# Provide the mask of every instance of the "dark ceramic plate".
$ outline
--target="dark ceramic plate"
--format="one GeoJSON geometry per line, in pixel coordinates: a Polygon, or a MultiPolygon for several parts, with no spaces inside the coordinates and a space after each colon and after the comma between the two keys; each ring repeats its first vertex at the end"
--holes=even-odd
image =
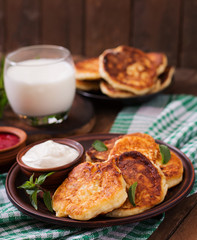
{"type": "MultiPolygon", "coordinates": [[[[20,167],[16,164],[14,164],[8,173],[6,180],[6,191],[9,198],[12,203],[23,213],[39,220],[54,224],[76,227],[83,227],[88,228],[103,227],[123,224],[136,222],[156,216],[168,210],[178,204],[182,199],[186,197],[191,190],[194,182],[194,171],[193,166],[190,160],[179,150],[172,146],[166,145],[180,157],[183,163],[184,169],[184,174],[183,179],[181,183],[175,187],[169,190],[164,201],[160,204],[151,209],[139,214],[127,217],[121,218],[108,218],[104,216],[100,216],[95,218],[88,221],[79,221],[68,218],[60,218],[56,217],[54,213],[50,213],[45,207],[41,200],[38,201],[39,210],[37,211],[33,208],[27,196],[25,195],[24,190],[16,188],[27,180],[20,170],[20,167]]],[[[81,143],[84,147],[86,149],[90,147],[92,142],[96,139],[103,140],[109,139],[113,137],[118,136],[118,134],[91,134],[87,135],[79,136],[73,138],[81,143]]],[[[161,141],[156,141],[159,143],[166,144],[161,141]]]]}
{"type": "Polygon", "coordinates": [[[112,98],[105,95],[100,91],[87,91],[77,90],[77,93],[81,95],[90,99],[92,99],[97,101],[114,102],[118,102],[127,105],[131,105],[144,103],[150,100],[156,96],[160,93],[161,93],[161,91],[159,92],[147,95],[134,97],[126,98],[112,98]]]}

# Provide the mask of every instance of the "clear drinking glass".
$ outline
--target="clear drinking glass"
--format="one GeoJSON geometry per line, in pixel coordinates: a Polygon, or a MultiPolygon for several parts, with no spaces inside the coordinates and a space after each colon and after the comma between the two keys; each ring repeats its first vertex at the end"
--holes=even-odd
{"type": "Polygon", "coordinates": [[[68,49],[59,46],[47,45],[37,45],[35,46],[23,47],[7,55],[5,60],[4,73],[4,81],[6,93],[11,107],[17,115],[31,125],[38,125],[60,123],[67,118],[68,114],[73,102],[76,88],[75,81],[75,72],[73,60],[68,49]]]}

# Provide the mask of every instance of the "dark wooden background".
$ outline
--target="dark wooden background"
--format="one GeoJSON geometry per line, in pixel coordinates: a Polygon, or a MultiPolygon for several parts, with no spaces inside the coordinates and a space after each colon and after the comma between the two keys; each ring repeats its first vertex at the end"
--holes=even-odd
{"type": "Polygon", "coordinates": [[[6,53],[22,46],[37,44],[53,44],[65,46],[70,49],[72,54],[83,55],[90,57],[99,55],[104,49],[115,47],[122,44],[138,47],[145,51],[162,51],[167,54],[170,63],[178,67],[197,68],[197,0],[0,0],[0,52],[6,53]]]}

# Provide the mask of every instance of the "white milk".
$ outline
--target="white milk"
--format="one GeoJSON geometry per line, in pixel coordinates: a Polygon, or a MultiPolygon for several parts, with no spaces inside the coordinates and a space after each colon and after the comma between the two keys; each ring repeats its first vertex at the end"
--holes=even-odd
{"type": "Polygon", "coordinates": [[[54,62],[54,59],[32,59],[34,60],[29,60],[18,63],[16,65],[8,67],[5,77],[5,87],[8,99],[14,111],[19,114],[29,116],[44,116],[64,112],[70,109],[74,98],[75,92],[75,73],[73,67],[69,63],[61,61],[62,62],[54,62]]]}

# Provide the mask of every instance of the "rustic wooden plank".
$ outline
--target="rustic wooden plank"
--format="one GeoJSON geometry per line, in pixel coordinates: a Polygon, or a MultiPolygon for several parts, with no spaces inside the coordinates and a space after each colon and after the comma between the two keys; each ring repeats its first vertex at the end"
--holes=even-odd
{"type": "Polygon", "coordinates": [[[195,68],[196,70],[197,64],[197,57],[196,59],[197,53],[197,33],[196,29],[197,19],[197,2],[196,0],[192,0],[188,1],[185,0],[184,2],[183,21],[182,40],[181,58],[181,62],[180,63],[181,67],[186,67],[195,68]]]}
{"type": "Polygon", "coordinates": [[[169,63],[173,65],[177,65],[177,57],[179,42],[179,27],[181,0],[159,0],[161,1],[155,0],[134,0],[134,21],[133,40],[134,46],[140,48],[145,51],[162,51],[166,53],[169,59],[169,63]]]}
{"type": "Polygon", "coordinates": [[[22,46],[37,44],[39,41],[39,19],[40,15],[39,6],[39,0],[7,0],[6,2],[5,0],[6,8],[6,21],[6,31],[5,29],[6,34],[5,39],[6,37],[6,51],[9,51],[22,46]]]}
{"type": "Polygon", "coordinates": [[[180,94],[190,94],[197,95],[197,72],[193,69],[177,69],[175,73],[175,76],[174,81],[171,86],[168,90],[167,92],[171,94],[175,93],[180,94]]]}
{"type": "Polygon", "coordinates": [[[4,1],[2,0],[0,0],[0,52],[4,52],[4,46],[5,40],[4,36],[5,38],[4,34],[5,28],[4,15],[5,17],[4,12],[4,1]]]}
{"type": "Polygon", "coordinates": [[[69,8],[69,47],[70,51],[74,54],[83,54],[84,38],[84,1],[82,0],[75,0],[74,4],[73,1],[74,0],[68,0],[69,8]]]}
{"type": "MultiPolygon", "coordinates": [[[[196,205],[197,201],[197,194],[195,194],[191,196],[187,198],[186,198],[180,203],[176,206],[167,212],[164,220],[160,225],[157,230],[153,233],[149,239],[150,240],[156,240],[160,239],[165,240],[170,239],[170,238],[179,226],[196,205]]],[[[180,240],[180,238],[173,238],[173,240],[180,240]]],[[[189,234],[187,239],[191,239],[193,238],[189,238],[189,234]]]]}
{"type": "Polygon", "coordinates": [[[171,240],[175,240],[196,239],[197,237],[197,206],[195,206],[187,217],[170,239],[171,240]]]}
{"type": "Polygon", "coordinates": [[[60,45],[69,48],[73,54],[82,54],[83,38],[83,32],[82,28],[83,20],[83,0],[75,0],[74,4],[73,1],[69,0],[43,0],[42,11],[42,41],[43,43],[60,45]]]}
{"type": "Polygon", "coordinates": [[[68,21],[66,12],[67,6],[67,1],[59,0],[55,1],[51,0],[43,0],[42,3],[42,42],[44,43],[51,44],[55,44],[64,46],[68,46],[68,21]]]}
{"type": "Polygon", "coordinates": [[[106,0],[96,0],[98,1],[90,0],[86,0],[86,7],[85,32],[86,30],[85,37],[85,54],[88,56],[96,56],[100,54],[104,49],[108,48],[112,48],[117,46],[121,44],[129,44],[130,30],[130,13],[131,1],[129,0],[120,1],[112,0],[104,1],[106,0]]]}

